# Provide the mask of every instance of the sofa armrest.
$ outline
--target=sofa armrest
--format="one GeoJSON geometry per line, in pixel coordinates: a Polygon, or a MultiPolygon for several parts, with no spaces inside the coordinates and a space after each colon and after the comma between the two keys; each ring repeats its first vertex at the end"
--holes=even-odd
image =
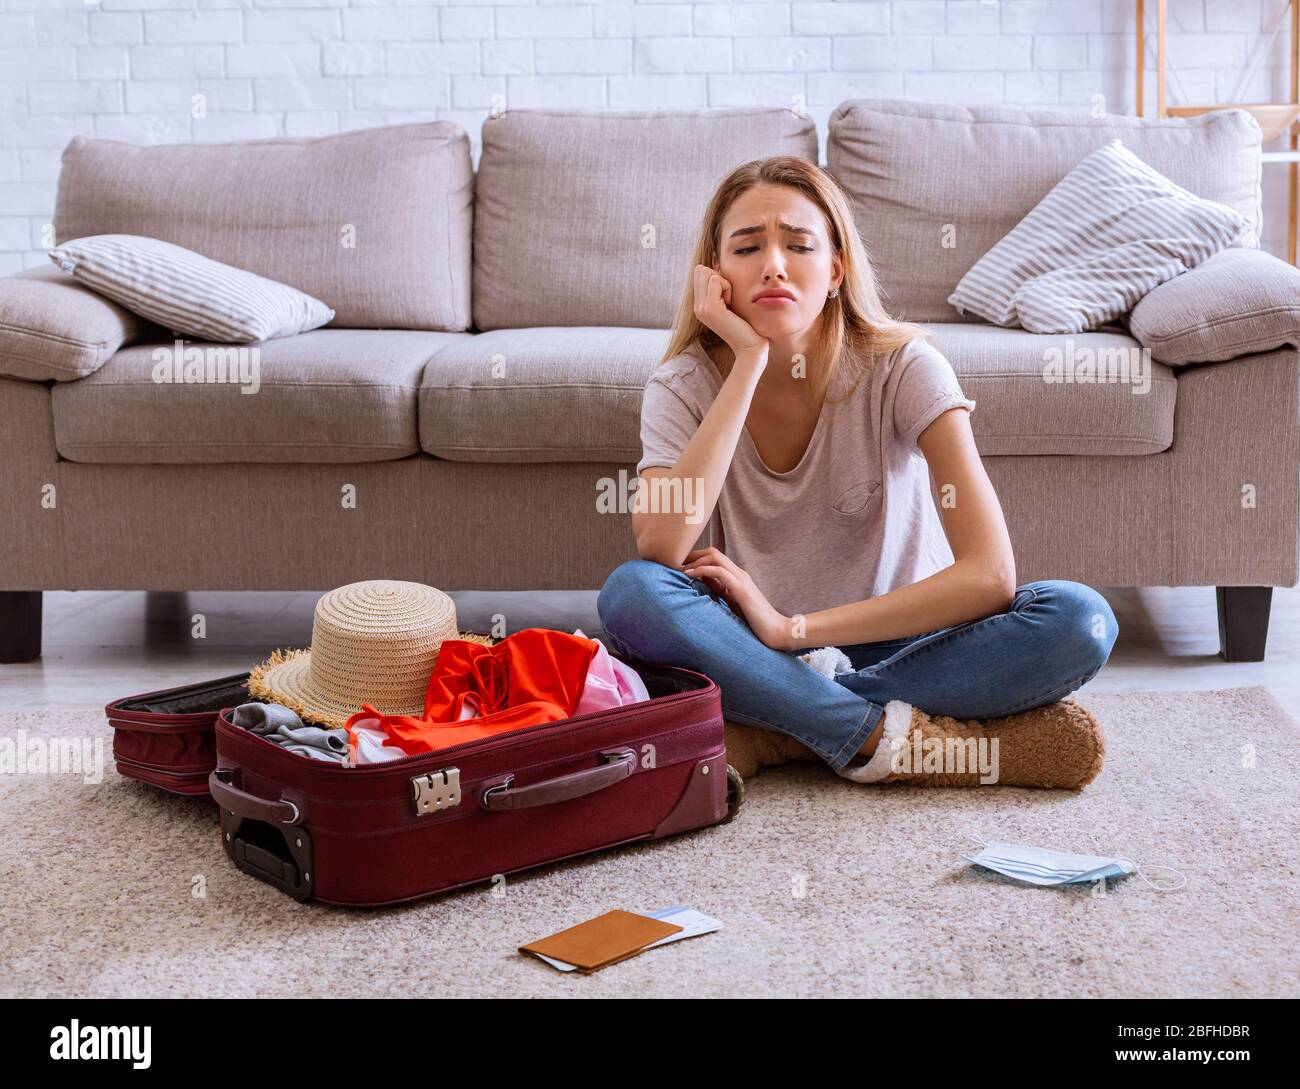
{"type": "Polygon", "coordinates": [[[37,381],[69,381],[79,379],[99,369],[120,347],[145,338],[153,327],[150,322],[80,284],[73,277],[52,266],[32,269],[0,278],[0,376],[37,381]]]}
{"type": "Polygon", "coordinates": [[[1133,309],[1128,320],[1130,332],[1160,362],[1173,366],[1202,362],[1222,361],[1287,346],[1300,347],[1300,269],[1258,249],[1230,248],[1218,252],[1190,270],[1158,286],[1141,299],[1133,309]]]}

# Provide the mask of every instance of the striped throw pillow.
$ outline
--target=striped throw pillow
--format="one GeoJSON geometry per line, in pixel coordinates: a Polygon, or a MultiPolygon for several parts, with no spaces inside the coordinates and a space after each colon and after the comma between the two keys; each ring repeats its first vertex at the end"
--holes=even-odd
{"type": "Polygon", "coordinates": [[[335,312],[319,300],[289,286],[216,261],[179,246],[146,236],[107,234],[78,238],[50,250],[53,262],[85,286],[178,335],[219,342],[253,342],[283,337],[314,329],[332,320],[335,312]]]}
{"type": "Polygon", "coordinates": [[[1243,216],[1227,206],[1195,196],[1149,166],[1115,139],[1085,157],[1009,232],[964,275],[947,301],[965,316],[966,311],[1001,326],[1018,326],[1035,333],[1081,332],[1102,326],[1126,313],[1151,290],[1234,243],[1248,226],[1243,216]]]}

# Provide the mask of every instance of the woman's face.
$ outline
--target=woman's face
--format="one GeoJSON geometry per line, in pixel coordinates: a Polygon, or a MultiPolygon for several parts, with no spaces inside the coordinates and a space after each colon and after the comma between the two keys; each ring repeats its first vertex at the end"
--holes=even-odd
{"type": "Polygon", "coordinates": [[[732,205],[724,217],[721,233],[718,271],[732,285],[730,308],[744,318],[761,336],[783,341],[803,333],[819,318],[830,291],[841,283],[842,263],[832,250],[824,216],[818,205],[798,190],[786,186],[762,184],[745,191],[732,205]]]}

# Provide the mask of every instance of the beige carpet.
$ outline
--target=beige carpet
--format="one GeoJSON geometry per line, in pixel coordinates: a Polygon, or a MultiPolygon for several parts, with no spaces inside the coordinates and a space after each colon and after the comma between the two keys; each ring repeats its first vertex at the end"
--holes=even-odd
{"type": "Polygon", "coordinates": [[[116,776],[103,712],[14,712],[0,718],[0,737],[103,737],[106,767],[102,783],[87,786],[75,775],[0,774],[4,848],[0,864],[0,996],[749,996],[1296,997],[1300,992],[1296,932],[1300,731],[1262,687],[1209,692],[1113,694],[1080,697],[1106,724],[1110,755],[1100,778],[1079,794],[996,787],[961,790],[860,786],[807,763],[767,769],[747,782],[747,799],[734,822],[515,876],[499,898],[484,885],[406,907],[360,911],[301,904],[235,870],[222,853],[210,808],[116,776]],[[642,911],[679,902],[721,919],[724,931],[661,947],[588,976],[565,974],[515,952],[516,946],[614,908],[642,911]],[[1173,864],[1189,879],[1181,891],[1157,893],[1134,875],[1110,886],[1104,897],[1087,888],[1041,889],[974,868],[960,859],[968,833],[1066,850],[1127,855],[1144,865],[1173,864]],[[191,895],[197,878],[206,882],[206,898],[191,895]]]}

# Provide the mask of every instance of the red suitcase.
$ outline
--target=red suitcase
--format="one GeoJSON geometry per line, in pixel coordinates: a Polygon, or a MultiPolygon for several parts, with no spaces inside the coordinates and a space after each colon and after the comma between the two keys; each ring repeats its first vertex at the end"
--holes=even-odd
{"type": "Polygon", "coordinates": [[[215,726],[220,710],[248,701],[247,672],[203,682],[126,697],[107,704],[104,711],[113,730],[113,752],[118,772],[178,794],[208,797],[208,778],[216,763],[215,726]]]}
{"type": "Polygon", "coordinates": [[[378,764],[347,767],[300,756],[232,723],[226,708],[216,724],[217,767],[210,776],[210,792],[219,805],[224,850],[239,869],[297,898],[344,906],[376,906],[408,901],[610,847],[702,828],[728,819],[743,798],[743,784],[727,763],[719,686],[699,672],[620,657],[640,673],[651,699],[378,764]]]}

